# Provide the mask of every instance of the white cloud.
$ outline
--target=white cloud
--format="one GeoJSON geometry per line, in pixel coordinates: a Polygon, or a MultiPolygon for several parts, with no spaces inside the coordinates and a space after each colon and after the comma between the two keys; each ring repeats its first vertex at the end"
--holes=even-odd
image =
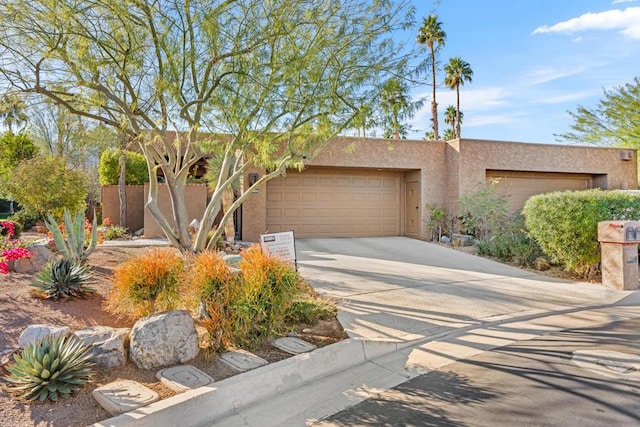
{"type": "Polygon", "coordinates": [[[590,30],[618,30],[627,37],[640,39],[640,7],[629,7],[625,9],[617,9],[596,13],[589,12],[578,17],[549,26],[545,25],[535,29],[532,34],[551,33],[572,33],[590,30]]]}
{"type": "Polygon", "coordinates": [[[523,84],[530,86],[537,85],[579,74],[585,71],[587,67],[582,66],[575,68],[565,68],[561,69],[551,68],[539,68],[532,71],[523,77],[523,84]]]}
{"type": "Polygon", "coordinates": [[[573,102],[581,100],[597,95],[602,92],[596,91],[582,91],[578,92],[560,95],[548,97],[543,98],[536,101],[537,103],[544,104],[559,104],[569,102],[573,102]]]}
{"type": "Polygon", "coordinates": [[[613,0],[611,4],[613,5],[617,4],[626,3],[632,3],[638,1],[636,0],[613,0]]]}

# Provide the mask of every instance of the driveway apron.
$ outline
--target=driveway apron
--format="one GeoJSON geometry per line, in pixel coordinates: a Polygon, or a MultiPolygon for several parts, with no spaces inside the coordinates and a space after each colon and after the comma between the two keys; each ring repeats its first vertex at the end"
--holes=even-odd
{"type": "Polygon", "coordinates": [[[301,273],[320,294],[339,299],[339,319],[350,337],[370,340],[413,341],[448,333],[454,329],[476,326],[505,318],[523,317],[549,311],[568,311],[614,303],[627,296],[628,292],[609,289],[600,285],[563,280],[512,267],[436,244],[403,237],[371,238],[300,239],[296,242],[299,269],[301,273]]]}

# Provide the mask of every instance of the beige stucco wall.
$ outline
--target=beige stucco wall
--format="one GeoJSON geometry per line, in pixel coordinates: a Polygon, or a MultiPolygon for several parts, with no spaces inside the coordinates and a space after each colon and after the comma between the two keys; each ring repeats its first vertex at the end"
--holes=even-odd
{"type": "MultiPolygon", "coordinates": [[[[459,170],[450,179],[459,181],[457,191],[451,191],[451,195],[460,195],[473,190],[486,181],[486,170],[541,172],[582,173],[597,175],[607,175],[607,180],[599,179],[596,185],[601,185],[606,189],[619,189],[625,185],[630,189],[637,189],[637,153],[633,150],[632,160],[621,160],[621,151],[630,151],[626,149],[560,145],[525,143],[468,139],[462,139],[449,144],[457,153],[459,170]]],[[[458,201],[449,198],[449,207],[455,210],[458,201]]],[[[450,189],[454,185],[450,182],[450,189]]]]}
{"type": "MultiPolygon", "coordinates": [[[[127,185],[125,190],[127,204],[126,225],[130,232],[135,232],[144,227],[144,202],[146,195],[143,185],[127,185]]],[[[103,218],[110,218],[113,224],[121,225],[120,216],[120,205],[117,185],[106,185],[102,187],[102,210],[103,218]]]]}
{"type": "MultiPolygon", "coordinates": [[[[201,220],[207,203],[208,188],[206,184],[187,184],[185,188],[185,201],[189,218],[189,222],[193,219],[201,220]]],[[[166,184],[159,184],[157,201],[158,207],[165,216],[171,225],[175,227],[175,222],[173,216],[170,197],[166,184]]],[[[165,237],[164,233],[156,221],[146,208],[144,211],[144,238],[152,238],[165,237]]],[[[148,194],[149,184],[145,184],[145,194],[148,194]]]]}

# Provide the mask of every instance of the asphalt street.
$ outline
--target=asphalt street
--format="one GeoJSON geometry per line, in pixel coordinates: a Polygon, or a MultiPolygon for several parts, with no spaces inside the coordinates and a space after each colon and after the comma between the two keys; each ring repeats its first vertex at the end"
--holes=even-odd
{"type": "Polygon", "coordinates": [[[362,403],[333,415],[313,426],[572,426],[640,426],[640,344],[639,338],[640,318],[613,323],[597,328],[572,329],[494,349],[419,376],[405,383],[385,391],[362,403]],[[590,364],[579,363],[585,354],[597,354],[590,364]]]}

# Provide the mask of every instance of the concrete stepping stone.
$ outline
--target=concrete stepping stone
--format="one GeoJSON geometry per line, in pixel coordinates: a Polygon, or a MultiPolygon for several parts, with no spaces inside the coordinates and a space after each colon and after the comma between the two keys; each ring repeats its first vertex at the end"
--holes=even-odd
{"type": "Polygon", "coordinates": [[[222,354],[220,357],[223,362],[235,370],[240,372],[244,372],[268,364],[267,361],[245,350],[236,350],[238,351],[229,352],[222,354]]]}
{"type": "Polygon", "coordinates": [[[100,405],[113,416],[116,416],[129,411],[142,407],[159,400],[159,395],[154,391],[137,382],[130,380],[119,380],[97,388],[92,393],[93,396],[100,405]]]}
{"type": "Polygon", "coordinates": [[[165,385],[175,391],[182,392],[210,384],[214,382],[214,378],[191,365],[179,365],[169,368],[164,368],[157,372],[156,377],[165,385]]]}
{"type": "Polygon", "coordinates": [[[272,345],[277,348],[291,354],[298,354],[310,352],[316,349],[317,346],[295,337],[283,337],[275,339],[272,343],[272,345]]]}

